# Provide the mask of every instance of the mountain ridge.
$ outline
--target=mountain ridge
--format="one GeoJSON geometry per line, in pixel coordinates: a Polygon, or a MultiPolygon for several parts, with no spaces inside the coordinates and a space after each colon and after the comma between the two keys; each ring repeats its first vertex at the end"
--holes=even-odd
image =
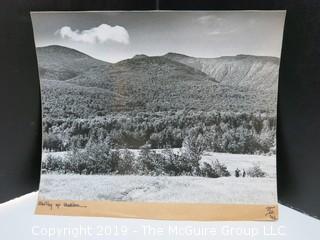
{"type": "MultiPolygon", "coordinates": [[[[56,80],[51,83],[42,84],[45,88],[45,93],[48,97],[47,102],[46,114],[50,114],[50,106],[58,106],[57,102],[69,109],[67,112],[78,111],[84,108],[94,108],[89,111],[93,116],[95,111],[101,114],[107,114],[113,111],[127,111],[136,110],[145,111],[192,110],[211,111],[211,110],[239,112],[274,112],[276,108],[277,86],[277,69],[279,65],[272,58],[243,55],[206,59],[196,58],[181,54],[169,53],[162,56],[149,56],[141,54],[115,63],[104,62],[93,58],[76,50],[55,46],[37,49],[38,62],[41,81],[56,80]],[[84,101],[80,104],[87,107],[76,107],[78,100],[84,101]],[[107,90],[94,93],[97,88],[107,90]],[[67,84],[58,84],[58,80],[67,84]],[[95,99],[96,103],[89,99],[95,99]]],[[[80,111],[73,116],[81,116],[80,111]]]]}
{"type": "Polygon", "coordinates": [[[280,59],[274,57],[264,56],[246,55],[242,54],[234,56],[224,56],[216,58],[196,58],[181,54],[176,54],[170,53],[163,56],[169,59],[180,62],[199,70],[207,74],[212,77],[217,81],[226,85],[248,87],[253,89],[275,91],[277,91],[278,75],[280,59]],[[270,81],[265,81],[266,78],[270,81]]]}
{"type": "Polygon", "coordinates": [[[49,45],[51,46],[39,47],[36,48],[38,62],[39,74],[41,79],[57,80],[61,80],[63,81],[74,77],[81,73],[86,71],[92,67],[101,66],[106,66],[110,65],[110,63],[99,60],[77,50],[70,48],[58,45],[49,45]]]}

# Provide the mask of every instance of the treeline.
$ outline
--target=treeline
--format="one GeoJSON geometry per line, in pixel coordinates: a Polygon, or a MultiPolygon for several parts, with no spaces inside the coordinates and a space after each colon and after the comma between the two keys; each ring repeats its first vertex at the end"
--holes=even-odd
{"type": "Polygon", "coordinates": [[[43,123],[43,148],[52,151],[63,151],[70,150],[74,147],[81,149],[86,147],[89,142],[100,142],[107,138],[111,140],[112,144],[112,148],[130,148],[137,149],[147,144],[153,149],[176,148],[181,148],[184,141],[188,135],[192,132],[197,135],[197,139],[207,151],[251,154],[262,154],[275,153],[276,125],[276,120],[275,116],[269,116],[265,114],[256,114],[234,113],[231,112],[221,113],[214,111],[207,112],[199,111],[167,111],[165,112],[134,112],[111,114],[105,117],[99,117],[88,119],[62,119],[44,118],[43,123]]]}
{"type": "Polygon", "coordinates": [[[127,149],[123,150],[112,149],[112,145],[110,139],[98,142],[89,142],[84,149],[73,148],[64,159],[50,155],[43,163],[42,167],[43,171],[50,172],[84,174],[104,174],[135,175],[143,175],[160,176],[158,175],[177,176],[185,175],[188,176],[202,176],[214,178],[231,176],[226,166],[217,161],[211,164],[205,163],[200,165],[201,156],[204,149],[197,140],[197,136],[191,134],[185,139],[184,146],[182,153],[175,153],[170,149],[166,149],[158,153],[147,145],[143,146],[140,150],[138,156],[135,156],[134,153],[127,149]]]}
{"type": "MultiPolygon", "coordinates": [[[[49,153],[48,157],[42,162],[42,169],[43,173],[75,174],[86,175],[98,174],[102,175],[106,174],[111,175],[138,175],[161,176],[199,176],[212,178],[225,177],[231,176],[231,174],[225,165],[221,163],[217,160],[210,163],[206,162],[201,162],[201,157],[204,151],[203,146],[197,140],[197,136],[193,131],[186,139],[183,144],[183,148],[179,152],[175,153],[172,149],[165,149],[158,152],[152,149],[147,145],[143,146],[136,155],[131,151],[127,149],[121,150],[111,148],[111,143],[109,139],[96,143],[91,142],[83,149],[73,148],[65,158],[57,156],[56,157],[49,153]]],[[[257,165],[246,170],[246,176],[253,177],[266,177],[266,173],[257,165]]],[[[235,176],[239,177],[237,168],[235,176]]]]}

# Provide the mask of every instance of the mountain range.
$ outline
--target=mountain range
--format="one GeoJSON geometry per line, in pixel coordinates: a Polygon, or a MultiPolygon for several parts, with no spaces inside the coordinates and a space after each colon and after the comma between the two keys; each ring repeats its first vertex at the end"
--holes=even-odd
{"type": "Polygon", "coordinates": [[[206,73],[220,83],[235,86],[242,86],[260,90],[276,90],[277,88],[279,64],[279,59],[275,57],[245,55],[227,56],[216,58],[196,58],[174,53],[167,53],[164,57],[187,65],[206,73]]]}
{"type": "Polygon", "coordinates": [[[207,111],[211,110],[241,112],[260,112],[275,113],[276,107],[279,59],[274,57],[242,55],[213,58],[197,58],[175,53],[169,53],[162,56],[155,56],[137,55],[132,58],[121,61],[114,64],[95,59],[74,49],[55,45],[37,48],[37,55],[43,103],[44,114],[56,117],[84,117],[109,114],[113,112],[139,110],[144,111],[163,111],[184,109],[189,110],[198,110],[207,111]]]}

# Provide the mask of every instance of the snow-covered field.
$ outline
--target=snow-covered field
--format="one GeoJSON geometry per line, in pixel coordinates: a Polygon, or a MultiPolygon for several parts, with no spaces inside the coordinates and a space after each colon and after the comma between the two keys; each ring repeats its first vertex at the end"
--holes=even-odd
{"type": "MultiPolygon", "coordinates": [[[[187,176],[174,177],[170,176],[121,176],[117,175],[113,176],[101,175],[68,175],[46,174],[42,175],[41,180],[39,197],[45,199],[88,200],[108,200],[131,201],[156,202],[188,202],[193,203],[197,202],[206,203],[240,203],[263,204],[274,203],[277,201],[276,186],[276,160],[275,156],[263,156],[234,154],[206,152],[201,161],[211,162],[217,160],[226,165],[232,176],[236,168],[243,169],[247,169],[257,164],[267,173],[267,177],[263,178],[253,178],[249,177],[241,178],[232,177],[211,178],[187,176]]],[[[49,153],[62,156],[66,153],[49,153]]]]}

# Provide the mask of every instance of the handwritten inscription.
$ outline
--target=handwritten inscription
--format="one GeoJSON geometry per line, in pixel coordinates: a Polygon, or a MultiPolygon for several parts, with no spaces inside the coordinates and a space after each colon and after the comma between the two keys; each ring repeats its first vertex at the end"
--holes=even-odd
{"type": "Polygon", "coordinates": [[[47,207],[51,210],[63,208],[87,208],[87,206],[78,204],[79,203],[69,202],[57,203],[53,203],[49,201],[38,201],[38,206],[47,207]]]}
{"type": "Polygon", "coordinates": [[[276,214],[275,208],[277,207],[274,206],[268,206],[267,208],[266,206],[266,211],[265,216],[269,217],[270,219],[275,220],[277,219],[276,214]]]}
{"type": "Polygon", "coordinates": [[[75,203],[71,202],[71,203],[66,202],[62,204],[64,205],[62,206],[67,207],[81,207],[84,208],[82,207],[86,208],[87,206],[82,205],[75,203]]]}

